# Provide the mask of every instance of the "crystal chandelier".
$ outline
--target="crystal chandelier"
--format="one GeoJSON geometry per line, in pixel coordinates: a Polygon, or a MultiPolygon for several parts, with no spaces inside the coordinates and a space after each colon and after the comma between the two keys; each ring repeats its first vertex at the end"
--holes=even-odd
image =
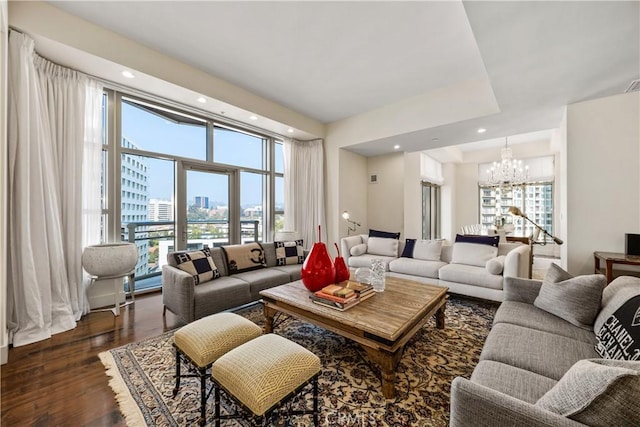
{"type": "Polygon", "coordinates": [[[522,160],[513,159],[512,149],[507,146],[508,141],[505,136],[505,146],[501,151],[501,162],[494,162],[492,166],[487,172],[487,183],[492,186],[501,187],[509,187],[522,184],[528,180],[528,166],[522,166],[522,160]]]}

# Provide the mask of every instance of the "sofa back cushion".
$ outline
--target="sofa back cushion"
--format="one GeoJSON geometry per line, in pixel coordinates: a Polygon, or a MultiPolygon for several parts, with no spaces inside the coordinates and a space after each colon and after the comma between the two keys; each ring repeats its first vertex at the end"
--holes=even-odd
{"type": "Polygon", "coordinates": [[[636,426],[640,424],[640,362],[617,361],[597,359],[585,359],[577,362],[569,369],[556,385],[552,388],[536,402],[536,406],[593,427],[624,426],[636,426]]]}
{"type": "Polygon", "coordinates": [[[441,240],[417,240],[414,245],[413,254],[413,258],[422,260],[435,261],[440,261],[443,241],[441,240]]]}
{"type": "Polygon", "coordinates": [[[401,233],[399,232],[392,232],[382,231],[373,229],[369,229],[369,237],[390,238],[395,239],[399,239],[401,233]]]}
{"type": "Polygon", "coordinates": [[[398,255],[399,243],[398,239],[393,238],[389,238],[373,237],[369,236],[367,243],[367,254],[395,257],[399,256],[398,255]]]}
{"type": "Polygon", "coordinates": [[[461,264],[481,267],[485,267],[488,261],[497,256],[498,250],[497,246],[492,246],[484,244],[457,242],[453,246],[453,250],[451,258],[451,264],[461,264]]]}

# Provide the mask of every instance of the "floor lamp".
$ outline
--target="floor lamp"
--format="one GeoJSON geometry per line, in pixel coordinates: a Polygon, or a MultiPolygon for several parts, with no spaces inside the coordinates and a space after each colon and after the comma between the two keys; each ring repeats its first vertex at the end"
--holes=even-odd
{"type": "Polygon", "coordinates": [[[357,222],[350,219],[350,215],[347,210],[342,213],[343,220],[344,218],[348,223],[348,237],[350,234],[350,232],[355,232],[356,228],[360,226],[361,225],[357,222]]]}

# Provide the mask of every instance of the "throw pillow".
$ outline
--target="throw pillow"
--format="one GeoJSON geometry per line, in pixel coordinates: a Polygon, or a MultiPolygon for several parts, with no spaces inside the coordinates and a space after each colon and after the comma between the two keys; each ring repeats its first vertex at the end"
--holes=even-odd
{"type": "Polygon", "coordinates": [[[534,301],[535,306],[584,329],[592,330],[594,321],[600,309],[602,293],[607,281],[603,275],[584,275],[576,277],[571,276],[555,264],[552,264],[544,279],[538,295],[534,301]]]}
{"type": "Polygon", "coordinates": [[[381,231],[373,229],[369,229],[369,237],[390,238],[395,239],[399,239],[401,233],[399,232],[396,233],[392,232],[381,231]]]}
{"type": "Polygon", "coordinates": [[[498,248],[490,245],[472,243],[456,242],[453,246],[451,258],[451,264],[462,264],[476,266],[484,268],[489,260],[496,257],[498,252],[498,248]]]}
{"type": "Polygon", "coordinates": [[[362,255],[367,252],[367,244],[362,243],[364,244],[360,244],[353,246],[350,250],[350,255],[354,256],[358,256],[362,255]]]}
{"type": "Polygon", "coordinates": [[[640,425],[640,362],[617,361],[597,359],[587,359],[576,362],[555,385],[536,402],[536,406],[590,426],[599,427],[640,425]]]}
{"type": "Polygon", "coordinates": [[[457,234],[456,236],[455,243],[459,242],[462,243],[471,243],[480,244],[498,247],[500,238],[499,236],[475,236],[461,235],[457,234]]]}
{"type": "Polygon", "coordinates": [[[192,275],[196,285],[215,279],[219,278],[220,274],[212,258],[210,248],[206,247],[201,250],[189,252],[174,253],[174,258],[178,268],[192,275]]]}
{"type": "Polygon", "coordinates": [[[413,258],[413,254],[416,241],[416,239],[406,239],[405,242],[405,246],[401,255],[401,257],[413,258]]]}
{"type": "Polygon", "coordinates": [[[595,349],[598,354],[605,359],[630,360],[640,361],[640,295],[631,298],[627,301],[610,316],[596,334],[597,342],[595,349]]]}
{"type": "Polygon", "coordinates": [[[443,240],[420,240],[415,242],[415,245],[413,253],[413,258],[424,260],[436,261],[440,261],[443,240]]]}
{"type": "Polygon", "coordinates": [[[251,243],[223,246],[221,247],[224,252],[226,257],[229,274],[234,274],[259,269],[266,267],[266,261],[263,248],[260,244],[256,242],[251,243]]]}
{"type": "Polygon", "coordinates": [[[367,244],[367,253],[369,254],[385,256],[394,257],[398,256],[399,241],[396,239],[385,238],[375,237],[369,237],[367,244]]]}
{"type": "Polygon", "coordinates": [[[276,241],[274,244],[276,251],[276,265],[281,266],[285,265],[300,264],[304,263],[304,256],[303,239],[292,241],[276,241]]]}
{"type": "Polygon", "coordinates": [[[502,255],[503,256],[498,256],[494,258],[493,258],[486,263],[486,267],[488,272],[493,275],[498,275],[502,274],[504,268],[504,264],[506,256],[502,255]]]}

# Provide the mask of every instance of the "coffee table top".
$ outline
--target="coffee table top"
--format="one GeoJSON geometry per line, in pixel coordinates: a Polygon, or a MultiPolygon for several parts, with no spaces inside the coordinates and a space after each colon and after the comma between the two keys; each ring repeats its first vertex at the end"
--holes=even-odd
{"type": "Polygon", "coordinates": [[[395,341],[407,331],[423,320],[428,313],[433,311],[434,307],[439,306],[446,297],[448,288],[424,284],[402,278],[387,277],[385,291],[375,295],[344,311],[335,310],[313,303],[310,299],[311,292],[306,289],[300,280],[261,291],[260,295],[267,300],[283,303],[308,312],[310,316],[328,319],[358,329],[389,341],[395,341]]]}

